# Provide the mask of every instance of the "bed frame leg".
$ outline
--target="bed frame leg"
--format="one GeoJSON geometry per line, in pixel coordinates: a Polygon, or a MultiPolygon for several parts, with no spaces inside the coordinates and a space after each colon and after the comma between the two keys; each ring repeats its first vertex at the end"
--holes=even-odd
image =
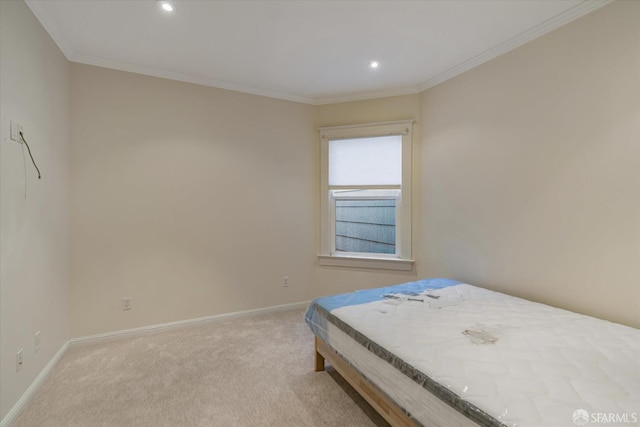
{"type": "Polygon", "coordinates": [[[318,340],[316,336],[314,341],[315,345],[315,371],[317,372],[324,371],[325,369],[325,359],[318,351],[318,340]]]}

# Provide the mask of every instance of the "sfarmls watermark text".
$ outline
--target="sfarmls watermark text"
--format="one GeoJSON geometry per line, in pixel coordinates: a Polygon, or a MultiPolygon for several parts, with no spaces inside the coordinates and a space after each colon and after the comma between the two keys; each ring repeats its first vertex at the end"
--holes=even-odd
{"type": "Polygon", "coordinates": [[[594,412],[590,413],[583,409],[578,409],[573,414],[573,420],[575,424],[580,426],[585,425],[588,423],[597,424],[630,423],[638,423],[639,418],[637,413],[616,413],[594,412]]]}

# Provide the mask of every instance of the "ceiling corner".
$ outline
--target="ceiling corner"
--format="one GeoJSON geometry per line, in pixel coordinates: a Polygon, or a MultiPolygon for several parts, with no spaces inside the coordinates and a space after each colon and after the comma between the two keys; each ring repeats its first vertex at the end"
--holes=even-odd
{"type": "Polygon", "coordinates": [[[76,55],[74,50],[63,34],[63,33],[54,22],[47,18],[47,14],[42,8],[38,1],[30,0],[25,0],[25,2],[35,16],[58,47],[69,61],[73,61],[76,55]]]}
{"type": "Polygon", "coordinates": [[[610,3],[615,0],[584,0],[584,1],[541,23],[524,31],[512,38],[472,58],[447,70],[420,84],[419,87],[420,91],[426,90],[493,59],[514,49],[538,38],[610,3]]]}

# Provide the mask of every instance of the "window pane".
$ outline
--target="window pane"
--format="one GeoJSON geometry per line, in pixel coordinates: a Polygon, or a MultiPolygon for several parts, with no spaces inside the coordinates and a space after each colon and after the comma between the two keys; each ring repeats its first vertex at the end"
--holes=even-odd
{"type": "Polygon", "coordinates": [[[329,185],[400,185],[402,176],[402,135],[380,137],[337,140],[329,140],[329,185]]]}
{"type": "Polygon", "coordinates": [[[396,204],[396,199],[339,199],[335,201],[336,217],[335,227],[336,231],[335,242],[336,251],[371,253],[396,254],[395,239],[396,222],[395,218],[396,204]]]}

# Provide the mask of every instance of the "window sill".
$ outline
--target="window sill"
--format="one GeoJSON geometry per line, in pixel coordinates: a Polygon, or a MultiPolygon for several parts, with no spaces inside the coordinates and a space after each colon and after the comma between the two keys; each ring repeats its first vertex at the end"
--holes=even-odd
{"type": "Polygon", "coordinates": [[[363,257],[332,255],[318,255],[320,265],[329,266],[364,268],[411,271],[413,267],[414,260],[401,259],[397,258],[385,258],[363,257]]]}

